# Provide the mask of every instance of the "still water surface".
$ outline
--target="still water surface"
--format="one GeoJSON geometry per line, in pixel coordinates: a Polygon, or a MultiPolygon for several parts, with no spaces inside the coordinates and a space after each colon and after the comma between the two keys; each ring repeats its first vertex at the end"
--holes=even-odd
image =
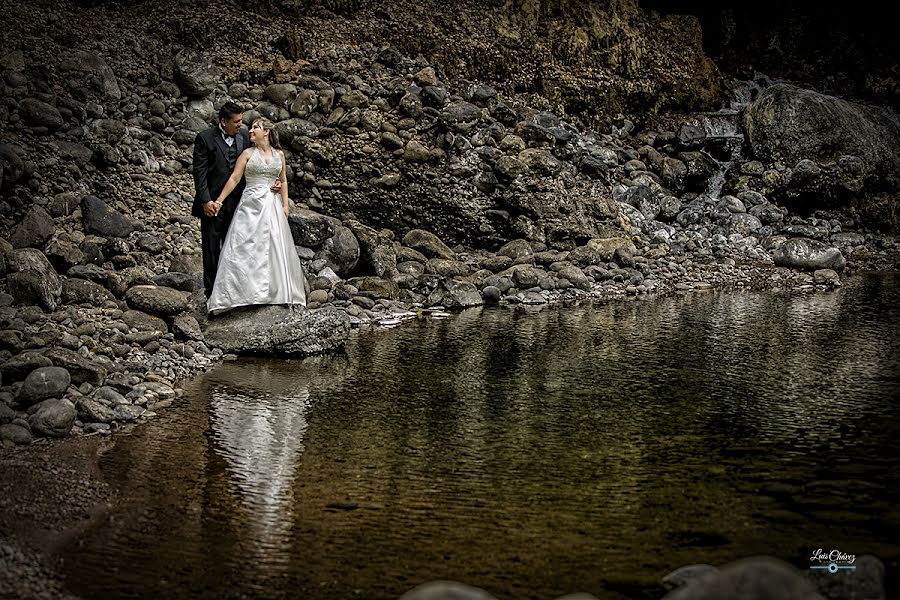
{"type": "Polygon", "coordinates": [[[500,599],[548,599],[581,590],[608,599],[661,597],[660,577],[683,564],[724,562],[753,554],[771,554],[805,569],[814,548],[878,555],[889,565],[889,589],[896,585],[900,553],[900,457],[896,451],[900,422],[900,275],[855,277],[836,293],[711,293],[533,311],[491,308],[469,310],[443,321],[422,321],[354,336],[342,354],[299,360],[243,359],[227,363],[189,383],[184,400],[157,419],[122,435],[101,461],[102,476],[121,491],[121,502],[107,521],[64,552],[68,581],[72,590],[90,598],[395,598],[426,580],[451,579],[482,587],[500,599]]]}

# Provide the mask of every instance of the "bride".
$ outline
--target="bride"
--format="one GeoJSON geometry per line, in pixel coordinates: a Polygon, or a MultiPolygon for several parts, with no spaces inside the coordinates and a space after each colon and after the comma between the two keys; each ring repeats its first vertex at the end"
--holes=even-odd
{"type": "Polygon", "coordinates": [[[216,314],[240,306],[267,304],[306,304],[305,280],[300,262],[294,246],[287,219],[289,207],[284,154],[280,147],[272,122],[264,118],[258,118],[252,123],[249,134],[252,145],[238,157],[234,170],[215,203],[216,210],[220,209],[224,198],[237,186],[242,177],[246,176],[246,185],[225,239],[213,289],[207,304],[209,314],[216,314]],[[281,203],[270,188],[273,179],[281,180],[281,203]]]}

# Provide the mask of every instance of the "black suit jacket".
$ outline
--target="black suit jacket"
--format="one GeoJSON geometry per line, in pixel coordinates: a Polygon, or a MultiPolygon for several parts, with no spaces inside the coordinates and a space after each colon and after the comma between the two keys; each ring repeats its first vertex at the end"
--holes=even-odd
{"type": "MultiPolygon", "coordinates": [[[[193,161],[193,174],[195,189],[195,194],[192,210],[193,216],[203,217],[203,205],[210,200],[215,200],[226,184],[232,172],[228,165],[227,154],[229,148],[223,138],[219,126],[215,125],[197,135],[194,142],[193,161]]],[[[242,128],[235,137],[236,149],[238,157],[250,144],[249,135],[247,128],[242,128]]],[[[243,178],[238,185],[226,199],[226,203],[233,204],[239,199],[245,186],[243,178]]]]}

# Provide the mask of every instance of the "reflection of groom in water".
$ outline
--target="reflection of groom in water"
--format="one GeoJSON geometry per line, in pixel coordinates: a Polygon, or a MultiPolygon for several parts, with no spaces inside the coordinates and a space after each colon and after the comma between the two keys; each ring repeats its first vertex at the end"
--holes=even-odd
{"type": "MultiPolygon", "coordinates": [[[[219,111],[218,124],[198,134],[194,141],[193,162],[193,172],[195,191],[192,214],[201,219],[201,240],[205,293],[208,299],[212,291],[222,246],[235,211],[245,186],[244,178],[224,200],[220,210],[216,210],[214,202],[224,187],[233,171],[238,157],[250,144],[248,129],[243,126],[243,110],[241,106],[228,100],[219,111]]],[[[277,180],[272,189],[276,194],[280,193],[281,183],[277,180]]]]}

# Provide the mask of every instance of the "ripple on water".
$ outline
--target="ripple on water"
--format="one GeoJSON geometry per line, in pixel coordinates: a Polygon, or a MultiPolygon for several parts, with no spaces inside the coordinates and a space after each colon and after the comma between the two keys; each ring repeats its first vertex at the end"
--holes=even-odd
{"type": "Polygon", "coordinates": [[[183,403],[119,441],[102,462],[103,474],[122,490],[122,508],[105,527],[85,535],[65,558],[72,587],[87,597],[109,592],[121,597],[216,597],[395,598],[424,580],[454,579],[484,588],[500,598],[550,598],[580,590],[604,598],[624,589],[631,598],[660,598],[660,577],[683,564],[724,562],[752,554],[771,554],[803,567],[809,547],[832,547],[900,559],[900,515],[895,500],[900,484],[900,461],[892,451],[900,426],[898,371],[899,278],[854,278],[837,292],[816,294],[712,293],[539,311],[479,308],[441,320],[416,321],[355,335],[342,354],[291,361],[244,359],[226,364],[190,383],[183,403]]]}

